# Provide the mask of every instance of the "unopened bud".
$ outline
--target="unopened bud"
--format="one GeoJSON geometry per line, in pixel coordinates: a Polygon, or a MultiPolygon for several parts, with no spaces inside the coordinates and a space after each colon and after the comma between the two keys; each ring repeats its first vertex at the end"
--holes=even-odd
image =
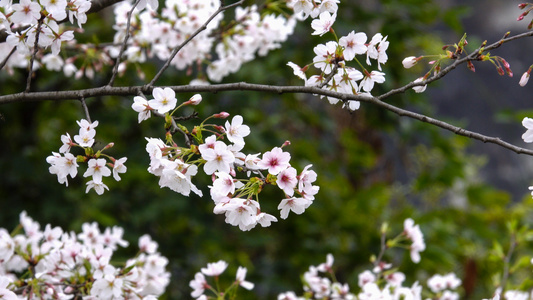
{"type": "Polygon", "coordinates": [[[471,61],[467,61],[467,65],[468,69],[469,69],[473,72],[475,72],[475,67],[471,61]]]}
{"type": "Polygon", "coordinates": [[[402,61],[403,67],[407,69],[412,67],[417,63],[419,59],[413,56],[411,56],[406,58],[402,61]]]}
{"type": "Polygon", "coordinates": [[[287,140],[282,144],[281,148],[286,147],[284,146],[288,146],[292,143],[288,140],[287,140]]]}
{"type": "Polygon", "coordinates": [[[497,71],[499,75],[503,76],[505,73],[505,72],[502,67],[497,67],[497,71]]]}
{"type": "Polygon", "coordinates": [[[225,129],[224,127],[219,125],[215,125],[214,128],[218,131],[222,133],[225,133],[225,129]]]}
{"type": "Polygon", "coordinates": [[[518,8],[521,9],[525,8],[528,4],[526,3],[522,3],[518,5],[518,8]]]}
{"type": "Polygon", "coordinates": [[[218,118],[225,119],[230,116],[230,114],[226,112],[223,112],[213,115],[213,117],[218,118]]]}
{"type": "Polygon", "coordinates": [[[188,101],[189,102],[191,103],[189,104],[196,105],[200,104],[202,100],[202,96],[199,94],[195,94],[195,95],[191,97],[188,101]]]}
{"type": "Polygon", "coordinates": [[[521,78],[519,82],[519,85],[523,87],[526,85],[528,81],[530,76],[530,72],[528,71],[524,73],[521,78]]]}
{"type": "Polygon", "coordinates": [[[114,145],[114,143],[112,142],[108,144],[101,150],[105,150],[113,147],[114,145]]]}

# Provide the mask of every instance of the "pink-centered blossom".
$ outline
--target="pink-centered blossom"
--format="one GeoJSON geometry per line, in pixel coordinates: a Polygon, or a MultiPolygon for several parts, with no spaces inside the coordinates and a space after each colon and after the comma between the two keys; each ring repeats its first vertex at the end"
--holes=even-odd
{"type": "Polygon", "coordinates": [[[119,173],[124,173],[127,171],[127,167],[124,164],[128,158],[124,157],[117,160],[113,163],[113,168],[112,172],[113,176],[116,181],[120,181],[121,179],[119,175],[119,173]]]}
{"type": "Polygon", "coordinates": [[[294,212],[296,214],[302,214],[305,210],[311,203],[311,201],[304,198],[292,197],[291,198],[287,198],[282,200],[278,206],[278,208],[280,211],[280,215],[282,219],[286,219],[287,218],[290,211],[294,212]]]}
{"type": "Polygon", "coordinates": [[[321,36],[330,30],[335,21],[336,17],[336,13],[332,14],[331,14],[327,11],[323,11],[325,12],[320,13],[319,18],[312,21],[311,26],[315,31],[311,34],[314,35],[319,35],[321,36]]]}
{"type": "Polygon", "coordinates": [[[285,194],[292,197],[294,194],[294,189],[296,186],[298,182],[296,169],[292,167],[288,167],[280,172],[277,176],[277,178],[276,183],[279,188],[283,190],[285,194]]]}
{"type": "Polygon", "coordinates": [[[365,44],[367,40],[367,35],[363,32],[356,33],[353,31],[346,36],[341,37],[339,40],[339,45],[344,47],[343,53],[345,61],[350,61],[354,59],[356,54],[363,54],[367,52],[367,47],[365,44]]]}
{"type": "Polygon", "coordinates": [[[374,83],[381,83],[385,82],[385,76],[384,78],[385,73],[377,71],[373,71],[369,73],[368,73],[361,82],[360,84],[363,90],[370,93],[374,86],[374,83]]]}
{"type": "Polygon", "coordinates": [[[106,177],[111,175],[111,171],[106,165],[106,160],[104,159],[93,159],[95,158],[88,160],[88,166],[87,170],[84,174],[83,176],[85,177],[92,176],[94,181],[97,182],[102,182],[102,177],[106,175],[106,177]]]}
{"type": "Polygon", "coordinates": [[[269,151],[263,154],[262,160],[257,163],[258,166],[263,169],[268,169],[269,174],[275,175],[279,174],[282,170],[288,168],[290,165],[289,161],[291,157],[289,152],[284,152],[280,147],[276,147],[269,151]]]}
{"type": "Polygon", "coordinates": [[[11,17],[11,21],[15,23],[36,24],[40,16],[41,6],[36,2],[29,0],[20,0],[20,2],[11,6],[14,12],[11,17]]]}
{"type": "Polygon", "coordinates": [[[202,158],[207,161],[204,166],[204,170],[206,174],[210,175],[217,171],[225,172],[226,173],[230,173],[230,165],[235,161],[235,157],[233,153],[229,151],[227,145],[220,141],[217,141],[213,148],[208,148],[201,151],[202,158]]]}

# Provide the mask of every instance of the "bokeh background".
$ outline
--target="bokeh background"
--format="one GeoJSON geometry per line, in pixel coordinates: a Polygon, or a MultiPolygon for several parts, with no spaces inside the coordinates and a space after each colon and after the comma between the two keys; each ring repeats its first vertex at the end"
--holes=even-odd
{"type": "MultiPolygon", "coordinates": [[[[110,154],[118,158],[127,156],[127,171],[120,182],[108,181],[109,191],[100,197],[93,192],[86,194],[84,178],[70,179],[68,188],[58,183],[55,175],[49,174],[46,157],[60,148],[60,134],[78,132],[77,120],[85,117],[78,101],[47,101],[36,103],[16,103],[0,106],[0,226],[9,230],[16,226],[20,212],[24,210],[43,226],[48,223],[79,232],[82,223],[95,221],[104,226],[121,226],[132,246],[117,253],[118,258],[134,255],[137,238],[148,232],[159,244],[159,251],[170,260],[168,268],[173,276],[164,299],[188,299],[191,291],[188,285],[196,272],[208,263],[222,259],[230,264],[227,280],[231,281],[239,264],[248,268],[248,279],[257,284],[253,292],[239,291],[242,299],[274,299],[278,293],[290,290],[302,293],[300,277],[309,267],[325,261],[326,253],[334,254],[338,281],[348,282],[357,293],[357,274],[371,268],[370,256],[379,252],[380,226],[385,221],[391,226],[390,237],[402,231],[404,218],[411,217],[421,226],[427,245],[419,264],[411,263],[408,251],[394,249],[386,253],[385,260],[401,266],[409,285],[417,281],[423,284],[431,274],[454,272],[464,280],[460,292],[465,300],[491,296],[503,269],[503,262],[495,250],[500,245],[506,251],[510,236],[506,224],[514,220],[521,226],[530,225],[533,202],[527,188],[533,181],[533,159],[498,147],[467,139],[414,120],[403,118],[365,103],[359,111],[349,112],[311,95],[283,95],[248,92],[225,92],[216,94],[202,94],[204,101],[194,108],[202,118],[221,111],[242,115],[252,131],[244,150],[249,153],[263,152],[290,139],[291,162],[299,170],[311,162],[319,177],[320,192],[312,206],[302,215],[292,215],[267,228],[258,228],[245,232],[224,223],[224,216],[212,214],[213,202],[207,197],[185,197],[158,186],[158,179],[146,171],[149,162],[144,137],[164,138],[163,121],[155,117],[138,125],[137,114],[131,108],[132,98],[106,97],[87,99],[91,118],[100,122],[96,138],[101,147],[111,141],[116,143],[110,154]]],[[[383,66],[388,80],[372,92],[376,95],[407,83],[424,74],[429,68],[424,62],[407,71],[400,65],[404,57],[441,53],[442,45],[457,43],[465,31],[472,50],[486,39],[492,43],[509,30],[515,33],[526,31],[527,21],[515,22],[519,12],[516,1],[476,1],[383,0],[379,1],[342,1],[334,29],[340,37],[354,30],[389,35],[389,63],[383,66]]],[[[526,147],[520,137],[525,129],[519,124],[524,116],[531,116],[531,84],[522,89],[518,85],[519,77],[531,63],[532,40],[524,40],[492,52],[507,59],[516,75],[512,78],[499,76],[491,63],[477,64],[475,74],[464,67],[457,69],[422,94],[409,92],[386,99],[389,103],[443,119],[464,128],[504,139],[526,147]]],[[[311,62],[314,54],[310,49],[327,39],[313,36],[308,20],[299,24],[295,32],[281,48],[244,66],[237,74],[225,78],[223,82],[247,82],[280,85],[302,85],[285,64],[289,60],[301,65],[311,62]]],[[[77,80],[39,69],[34,90],[57,90],[93,87],[107,82],[108,73],[97,74],[93,81],[77,80]]],[[[90,16],[84,36],[88,39],[111,40],[114,32],[102,19],[109,19],[112,9],[90,16]]],[[[2,94],[18,92],[26,74],[20,72],[13,74],[0,73],[0,90],[2,94]]],[[[268,211],[275,211],[282,195],[276,188],[267,188],[261,195],[261,205],[268,211]]],[[[511,275],[509,288],[531,288],[531,267],[511,275]]],[[[191,78],[181,71],[169,70],[159,85],[187,84],[191,78]]],[[[116,85],[143,84],[134,69],[129,69],[116,85]]],[[[532,242],[520,241],[513,258],[531,256],[532,242]]],[[[149,79],[161,62],[155,60],[141,66],[149,79]]],[[[207,175],[194,178],[197,187],[205,187],[211,182],[207,175]]],[[[178,94],[178,100],[186,100],[193,94],[178,94]]],[[[192,128],[195,120],[183,124],[192,128]]]]}

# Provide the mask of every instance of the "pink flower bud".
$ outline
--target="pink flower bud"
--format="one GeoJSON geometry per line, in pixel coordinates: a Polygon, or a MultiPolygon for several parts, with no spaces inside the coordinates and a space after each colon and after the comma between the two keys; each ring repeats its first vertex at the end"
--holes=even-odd
{"type": "Polygon", "coordinates": [[[518,5],[518,8],[521,9],[525,8],[528,4],[526,3],[522,3],[518,5]]]}
{"type": "Polygon", "coordinates": [[[224,119],[230,116],[230,114],[226,112],[223,112],[213,115],[213,117],[218,118],[224,119]]]}
{"type": "Polygon", "coordinates": [[[519,82],[519,85],[523,87],[527,84],[528,80],[529,80],[530,74],[529,72],[525,72],[522,76],[519,82]]]}
{"type": "Polygon", "coordinates": [[[413,67],[418,61],[417,57],[411,56],[406,58],[402,61],[403,66],[407,69],[413,67]]]}

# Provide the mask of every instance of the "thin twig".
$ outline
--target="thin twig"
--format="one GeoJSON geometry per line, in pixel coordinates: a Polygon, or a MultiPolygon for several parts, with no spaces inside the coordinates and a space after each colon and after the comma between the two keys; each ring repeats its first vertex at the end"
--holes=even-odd
{"type": "Polygon", "coordinates": [[[182,43],[174,49],[165,63],[158,72],[153,78],[145,87],[153,87],[156,81],[161,77],[165,70],[169,67],[171,62],[180,50],[186,45],[200,33],[206,29],[208,24],[220,13],[228,9],[242,4],[245,0],[241,0],[226,6],[222,6],[209,17],[206,22],[182,43]]]}
{"type": "Polygon", "coordinates": [[[80,103],[81,102],[86,118],[86,120],[90,123],[92,123],[89,112],[88,108],[86,104],[85,98],[82,95],[79,99],[80,103]]]}
{"type": "Polygon", "coordinates": [[[3,68],[6,64],[9,59],[14,53],[16,50],[16,46],[14,46],[10,52],[0,64],[0,70],[4,69],[3,68]]]}
{"type": "Polygon", "coordinates": [[[123,42],[119,53],[116,59],[111,78],[108,84],[108,86],[113,86],[115,79],[117,75],[119,66],[121,59],[121,58],[125,51],[127,46],[127,42],[130,36],[130,32],[131,20],[133,12],[138,4],[139,4],[140,0],[136,0],[131,9],[128,13],[128,15],[126,27],[126,35],[123,42]]]}
{"type": "Polygon", "coordinates": [[[508,281],[510,264],[511,257],[517,244],[516,238],[516,234],[513,232],[511,235],[510,247],[505,257],[504,258],[504,267],[502,279],[500,287],[501,287],[501,294],[504,295],[507,279],[508,281]]]}
{"type": "Polygon", "coordinates": [[[380,245],[380,252],[374,263],[374,267],[376,267],[380,264],[384,254],[388,247],[387,248],[386,241],[386,231],[382,230],[381,234],[380,245]]]}
{"type": "Polygon", "coordinates": [[[456,60],[450,65],[446,67],[439,72],[435,74],[431,77],[425,80],[418,82],[412,82],[404,86],[390,91],[377,97],[377,98],[381,100],[389,97],[396,94],[402,93],[415,86],[422,86],[430,83],[440,79],[446,75],[451,71],[461,64],[465,63],[468,61],[476,61],[480,56],[480,50],[484,53],[491,50],[495,49],[499,47],[504,43],[527,37],[533,36],[533,31],[529,31],[506,38],[503,38],[496,42],[490,45],[486,46],[482,50],[481,47],[478,48],[470,54],[462,58],[456,60]]]}
{"type": "Polygon", "coordinates": [[[44,20],[44,16],[42,16],[38,21],[38,22],[35,35],[34,48],[33,52],[30,58],[30,59],[27,82],[25,91],[26,93],[30,91],[32,77],[33,75],[33,67],[34,61],[38,51],[38,44],[41,28],[42,25],[44,20]]]}

